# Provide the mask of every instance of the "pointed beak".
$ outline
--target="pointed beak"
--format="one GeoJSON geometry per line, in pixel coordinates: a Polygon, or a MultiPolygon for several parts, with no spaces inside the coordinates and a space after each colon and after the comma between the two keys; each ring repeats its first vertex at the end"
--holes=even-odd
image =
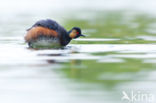
{"type": "Polygon", "coordinates": [[[79,35],[85,37],[87,37],[85,35],[81,34],[79,35]]]}

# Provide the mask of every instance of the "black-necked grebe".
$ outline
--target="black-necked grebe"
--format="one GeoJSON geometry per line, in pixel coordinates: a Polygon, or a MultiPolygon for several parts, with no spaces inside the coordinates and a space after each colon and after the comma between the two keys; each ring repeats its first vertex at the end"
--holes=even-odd
{"type": "Polygon", "coordinates": [[[68,32],[60,25],[55,21],[53,20],[48,19],[46,20],[41,20],[35,23],[32,27],[27,30],[27,33],[25,37],[25,41],[28,43],[29,47],[34,48],[57,48],[65,46],[73,39],[77,38],[81,36],[85,36],[81,34],[81,29],[78,27],[74,27],[68,32]]]}

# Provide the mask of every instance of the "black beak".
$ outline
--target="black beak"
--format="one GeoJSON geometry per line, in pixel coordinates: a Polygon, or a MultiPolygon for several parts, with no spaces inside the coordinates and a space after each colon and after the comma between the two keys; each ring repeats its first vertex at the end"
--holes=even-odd
{"type": "Polygon", "coordinates": [[[85,35],[81,34],[79,35],[85,37],[87,37],[85,35]]]}

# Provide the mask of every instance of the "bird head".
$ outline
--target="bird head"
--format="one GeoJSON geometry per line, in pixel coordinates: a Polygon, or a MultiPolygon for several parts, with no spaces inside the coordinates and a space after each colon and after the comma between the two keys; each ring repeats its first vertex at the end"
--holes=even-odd
{"type": "Polygon", "coordinates": [[[81,36],[85,37],[85,35],[81,34],[81,29],[78,27],[73,27],[69,32],[69,37],[73,39],[75,39],[81,36]]]}

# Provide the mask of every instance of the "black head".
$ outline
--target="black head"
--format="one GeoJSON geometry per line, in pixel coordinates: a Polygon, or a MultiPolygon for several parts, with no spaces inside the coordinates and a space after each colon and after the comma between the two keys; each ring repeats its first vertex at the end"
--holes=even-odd
{"type": "Polygon", "coordinates": [[[78,27],[74,27],[70,30],[69,35],[69,37],[73,39],[77,38],[81,36],[85,37],[85,35],[81,34],[81,29],[78,27]]]}

